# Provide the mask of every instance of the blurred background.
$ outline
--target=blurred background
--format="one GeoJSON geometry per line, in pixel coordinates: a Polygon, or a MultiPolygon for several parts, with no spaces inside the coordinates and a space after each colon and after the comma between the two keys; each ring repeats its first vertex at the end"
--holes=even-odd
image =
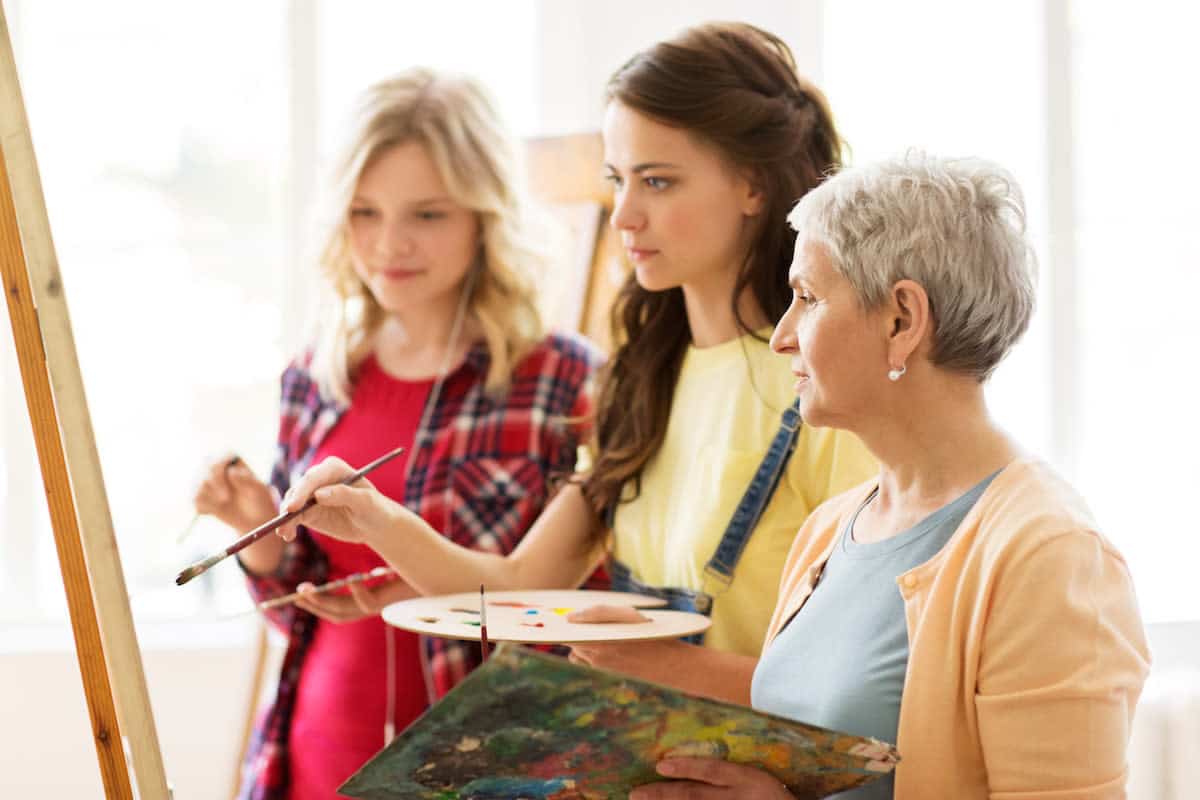
{"type": "MultiPolygon", "coordinates": [[[[1025,190],[1040,266],[1039,306],[1032,329],[990,384],[994,413],[1015,435],[1072,479],[1131,566],[1163,679],[1150,694],[1136,748],[1134,794],[1158,800],[1200,775],[1177,751],[1200,755],[1200,724],[1155,708],[1154,692],[1199,703],[1192,668],[1200,670],[1200,525],[1186,501],[1200,479],[1196,307],[1200,294],[1200,150],[1200,109],[1185,97],[1200,70],[1200,6],[1157,0],[1135,4],[1028,0],[972,2],[945,0],[703,0],[687,2],[544,0],[401,2],[272,0],[165,3],[148,0],[2,0],[16,54],[110,502],[167,766],[178,800],[227,797],[246,707],[256,622],[226,617],[249,606],[237,569],[228,564],[179,589],[172,581],[179,569],[229,540],[221,525],[202,520],[187,542],[175,541],[191,517],[190,495],[206,463],[234,450],[265,475],[273,453],[279,371],[309,335],[316,274],[313,211],[351,99],[370,82],[417,63],[471,72],[489,84],[512,128],[525,138],[597,130],[605,78],[635,51],[701,20],[740,19],[773,30],[792,45],[802,71],[825,91],[856,163],[918,146],[939,154],[987,156],[1013,170],[1025,190]]],[[[0,714],[0,788],[4,796],[97,797],[101,793],[57,560],[8,326],[0,348],[0,714]]]]}

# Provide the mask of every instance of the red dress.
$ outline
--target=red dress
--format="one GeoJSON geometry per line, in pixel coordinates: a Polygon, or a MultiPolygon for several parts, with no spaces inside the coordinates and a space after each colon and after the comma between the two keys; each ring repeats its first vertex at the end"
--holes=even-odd
{"type": "MultiPolygon", "coordinates": [[[[387,626],[378,615],[350,623],[319,622],[300,675],[289,738],[290,800],[329,800],[337,796],[336,788],[384,746],[386,711],[386,637],[391,635],[395,644],[395,729],[398,733],[426,709],[427,697],[416,635],[387,626]]],[[[386,374],[372,355],[361,365],[350,406],[317,451],[313,464],[333,454],[356,468],[401,445],[410,448],[433,380],[405,381],[386,374]]],[[[329,581],[385,564],[368,546],[343,542],[313,531],[314,538],[329,560],[329,581]]],[[[375,470],[369,479],[386,497],[401,498],[408,452],[375,470]]]]}

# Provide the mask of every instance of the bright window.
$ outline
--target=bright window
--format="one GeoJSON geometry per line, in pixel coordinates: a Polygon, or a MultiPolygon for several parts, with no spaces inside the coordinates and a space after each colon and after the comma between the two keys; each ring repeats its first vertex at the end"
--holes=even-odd
{"type": "Polygon", "coordinates": [[[1073,7],[1076,101],[1075,147],[1078,265],[1079,377],[1078,484],[1109,533],[1131,562],[1145,616],[1160,620],[1200,618],[1200,594],[1194,590],[1200,555],[1200,524],[1190,509],[1200,475],[1196,454],[1200,453],[1200,375],[1196,368],[1200,336],[1196,328],[1196,302],[1200,295],[1200,243],[1195,234],[1200,207],[1195,195],[1200,182],[1200,113],[1189,86],[1200,73],[1200,54],[1193,39],[1200,28],[1200,7],[1157,0],[1132,7],[1079,1],[1073,7]]]}
{"type": "MultiPolygon", "coordinates": [[[[179,569],[228,542],[231,534],[218,523],[202,520],[184,544],[175,541],[192,516],[190,498],[203,466],[226,451],[237,451],[264,477],[273,453],[280,370],[305,337],[303,322],[315,277],[310,210],[351,97],[372,81],[418,63],[474,73],[488,83],[517,132],[530,132],[536,119],[533,3],[452,2],[420,6],[383,2],[213,2],[186,4],[133,0],[65,4],[5,1],[126,580],[138,621],[228,613],[249,606],[236,566],[224,563],[182,588],[173,585],[179,569]],[[494,42],[505,41],[506,58],[496,60],[494,42]]],[[[0,623],[66,620],[65,598],[10,336],[6,329],[0,347],[0,623]]]]}
{"type": "Polygon", "coordinates": [[[916,145],[936,154],[987,157],[1010,169],[1023,186],[1040,267],[1039,305],[1030,332],[994,376],[988,392],[997,418],[1027,446],[1059,467],[1088,500],[1103,532],[1127,555],[1147,621],[1200,618],[1200,595],[1188,591],[1200,553],[1200,528],[1180,501],[1195,492],[1200,417],[1194,409],[1198,392],[1194,303],[1200,292],[1200,249],[1195,236],[1195,187],[1200,181],[1200,116],[1180,78],[1200,73],[1200,56],[1189,38],[1200,24],[1200,11],[1164,1],[1143,4],[1134,15],[1128,6],[1083,2],[1071,4],[1071,17],[1055,19],[1056,4],[1027,0],[990,4],[931,0],[885,3],[868,0],[826,2],[823,85],[857,162],[871,161],[916,145]],[[1070,292],[1052,292],[1056,280],[1070,292]]]}

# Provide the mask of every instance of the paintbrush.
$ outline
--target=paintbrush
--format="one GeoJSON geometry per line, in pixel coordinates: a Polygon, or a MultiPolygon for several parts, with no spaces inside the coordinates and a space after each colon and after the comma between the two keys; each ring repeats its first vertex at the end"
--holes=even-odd
{"type": "MultiPolygon", "coordinates": [[[[202,514],[198,511],[193,514],[191,519],[187,525],[177,537],[176,542],[178,544],[183,542],[191,533],[202,514]]],[[[240,462],[240,456],[234,455],[224,463],[224,469],[227,470],[240,462]]]]}
{"type": "Polygon", "coordinates": [[[482,660],[486,660],[488,656],[488,645],[487,630],[486,609],[484,585],[480,584],[480,616],[481,646],[482,660]]]}
{"type": "Polygon", "coordinates": [[[396,575],[396,571],[389,566],[379,566],[366,572],[356,572],[343,578],[318,585],[307,591],[295,591],[288,595],[281,595],[259,603],[251,609],[236,613],[231,616],[242,616],[284,606],[308,595],[321,595],[345,587],[353,583],[361,583],[372,578],[381,578],[387,575],[396,575]]]}
{"type": "MultiPolygon", "coordinates": [[[[177,585],[182,585],[204,572],[227,557],[235,554],[305,512],[316,504],[315,498],[310,498],[302,507],[293,511],[277,516],[244,535],[223,550],[192,565],[180,572],[175,581],[177,585]]],[[[404,448],[400,447],[371,462],[339,482],[342,486],[352,484],[373,470],[404,452],[404,448]]]]}

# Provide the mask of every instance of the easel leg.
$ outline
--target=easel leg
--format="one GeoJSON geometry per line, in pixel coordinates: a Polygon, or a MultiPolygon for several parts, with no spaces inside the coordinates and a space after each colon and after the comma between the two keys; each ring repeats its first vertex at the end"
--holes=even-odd
{"type": "Polygon", "coordinates": [[[85,564],[73,497],[69,491],[50,491],[50,487],[70,486],[44,354],[4,159],[0,157],[0,267],[34,438],[41,466],[74,635],[106,798],[132,798],[129,771],[122,747],[120,730],[96,615],[90,577],[85,564]]]}

